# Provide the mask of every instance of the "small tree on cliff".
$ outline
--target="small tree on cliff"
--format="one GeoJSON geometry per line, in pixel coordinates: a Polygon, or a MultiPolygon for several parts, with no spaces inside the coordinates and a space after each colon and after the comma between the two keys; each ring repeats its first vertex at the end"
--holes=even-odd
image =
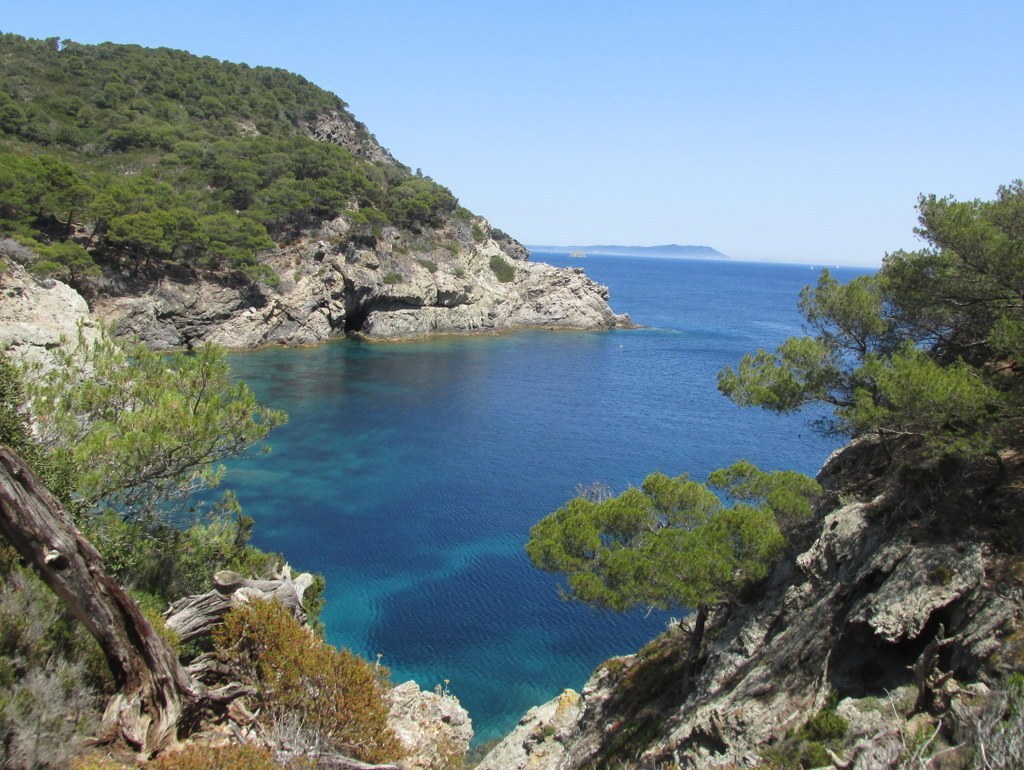
{"type": "Polygon", "coordinates": [[[832,405],[834,414],[819,426],[842,435],[874,434],[882,438],[917,441],[931,453],[967,457],[1022,444],[1024,411],[1024,184],[1019,180],[999,190],[995,201],[960,201],[932,196],[919,198],[919,234],[927,243],[925,250],[887,254],[878,276],[863,276],[843,286],[824,271],[816,287],[805,288],[799,305],[812,335],[788,339],[773,352],[763,350],[744,356],[735,370],[728,368],[719,374],[719,389],[735,402],[787,413],[815,402],[832,405]]]}
{"type": "Polygon", "coordinates": [[[795,472],[764,472],[744,461],[711,473],[705,486],[684,474],[673,478],[661,473],[650,474],[640,488],[631,488],[617,496],[599,500],[576,497],[532,527],[526,553],[537,567],[566,575],[567,597],[621,612],[637,605],[661,608],[695,608],[696,615],[684,681],[685,690],[700,652],[705,621],[712,607],[736,601],[750,583],[762,579],[781,554],[787,541],[784,532],[811,514],[811,500],[820,492],[816,481],[795,472]]]}

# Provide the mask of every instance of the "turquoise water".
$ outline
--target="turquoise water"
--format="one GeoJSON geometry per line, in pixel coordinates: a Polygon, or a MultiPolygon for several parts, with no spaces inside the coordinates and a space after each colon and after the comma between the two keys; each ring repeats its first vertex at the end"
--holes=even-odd
{"type": "MultiPolygon", "coordinates": [[[[715,373],[750,351],[801,331],[795,304],[800,288],[817,277],[808,267],[608,257],[581,260],[534,255],[556,264],[584,266],[591,277],[610,286],[613,306],[647,328],[606,332],[528,332],[496,337],[443,339],[399,345],[342,341],[311,349],[277,349],[232,356],[233,369],[265,402],[289,412],[291,422],[271,435],[273,454],[232,463],[226,484],[236,490],[247,513],[256,519],[256,545],[283,552],[296,567],[325,574],[329,600],[323,618],[329,640],[390,666],[395,682],[411,678],[427,689],[446,684],[471,713],[479,742],[507,732],[527,709],[570,687],[579,688],[601,659],[634,651],[665,627],[665,613],[616,615],[561,601],[555,577],[532,569],[522,550],[531,525],[573,495],[577,484],[602,481],[618,491],[656,470],[674,474],[687,470],[698,477],[743,457],[767,468],[792,468],[813,474],[835,444],[808,431],[804,417],[782,418],[733,406],[715,390],[715,373]]],[[[840,279],[862,272],[838,270],[840,279]]]]}

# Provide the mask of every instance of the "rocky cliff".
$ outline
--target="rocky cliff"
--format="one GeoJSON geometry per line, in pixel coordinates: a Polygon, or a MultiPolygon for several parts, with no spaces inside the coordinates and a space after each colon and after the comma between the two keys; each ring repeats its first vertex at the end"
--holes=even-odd
{"type": "MultiPolygon", "coordinates": [[[[16,263],[11,263],[7,270],[0,271],[0,347],[9,350],[18,358],[44,364],[50,360],[49,352],[61,344],[61,340],[74,340],[80,329],[87,340],[95,339],[98,331],[83,297],[66,284],[52,279],[37,279],[16,263]]],[[[4,255],[5,239],[0,239],[0,256],[4,255]]]]}
{"type": "Polygon", "coordinates": [[[94,312],[112,324],[118,335],[135,336],[154,348],[179,348],[207,341],[237,349],[272,344],[310,344],[351,332],[382,340],[410,339],[435,334],[494,332],[521,328],[606,329],[630,324],[628,317],[615,314],[608,305],[608,290],[587,278],[581,268],[563,269],[528,261],[506,241],[482,236],[484,222],[475,217],[476,238],[470,224],[456,220],[424,236],[389,227],[368,243],[351,237],[351,225],[342,216],[315,232],[261,256],[281,279],[274,287],[230,275],[202,274],[186,269],[142,277],[110,272],[87,285],[94,312]]]}
{"type": "Polygon", "coordinates": [[[983,468],[946,467],[932,472],[891,467],[885,450],[863,441],[836,453],[819,476],[828,493],[815,523],[747,605],[723,609],[709,624],[697,679],[687,693],[680,688],[689,630],[685,619],[636,654],[604,662],[579,694],[569,691],[525,715],[519,726],[485,757],[479,767],[487,770],[575,768],[633,763],[641,767],[1015,767],[1024,757],[1024,723],[1006,701],[1022,694],[1006,681],[1024,662],[1024,601],[1018,516],[1024,508],[1021,457],[1007,454],[983,468]],[[981,764],[979,746],[987,743],[989,764],[981,764]]]}
{"type": "MultiPolygon", "coordinates": [[[[358,202],[350,201],[350,210],[260,254],[259,259],[278,280],[258,283],[237,272],[203,270],[183,264],[163,264],[141,271],[106,269],[101,277],[80,282],[95,314],[110,324],[117,335],[136,337],[155,349],[172,349],[210,341],[237,350],[272,344],[303,345],[353,333],[380,340],[406,340],[437,334],[485,333],[527,328],[604,330],[633,323],[610,309],[608,289],[587,278],[582,268],[559,268],[529,261],[529,253],[522,245],[464,208],[434,224],[373,229],[361,224],[358,202]]],[[[302,128],[312,140],[339,145],[357,157],[384,167],[403,168],[362,125],[345,112],[326,112],[307,121],[302,128]]]]}

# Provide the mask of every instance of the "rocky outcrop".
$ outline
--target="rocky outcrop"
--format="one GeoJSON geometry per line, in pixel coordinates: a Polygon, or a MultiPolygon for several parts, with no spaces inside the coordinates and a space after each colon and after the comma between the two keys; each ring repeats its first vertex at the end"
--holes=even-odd
{"type": "Polygon", "coordinates": [[[364,125],[345,113],[334,112],[319,115],[308,121],[304,127],[308,136],[315,140],[339,145],[358,157],[374,162],[392,164],[398,163],[389,151],[382,147],[370,133],[364,125]]]}
{"type": "Polygon", "coordinates": [[[697,678],[690,692],[681,691],[682,671],[690,629],[684,620],[636,655],[607,661],[585,686],[569,723],[541,719],[566,696],[531,712],[479,765],[484,770],[568,768],[622,762],[642,767],[755,767],[773,750],[776,757],[800,735],[815,737],[812,719],[824,712],[841,717],[842,735],[814,746],[815,758],[788,757],[798,765],[869,768],[895,767],[921,746],[920,736],[932,735],[928,751],[965,756],[971,739],[960,715],[978,712],[977,702],[1001,672],[1019,670],[1024,629],[1024,597],[1017,559],[997,544],[1020,529],[1004,519],[1020,508],[1020,458],[1004,457],[1000,480],[959,478],[947,487],[938,476],[917,489],[886,465],[886,455],[876,445],[860,443],[837,454],[820,474],[830,499],[796,556],[779,565],[752,604],[723,611],[710,620],[697,678]],[[859,498],[850,494],[854,478],[860,479],[859,498]]]}
{"type": "Polygon", "coordinates": [[[340,217],[313,236],[266,255],[264,260],[281,279],[275,288],[239,280],[204,278],[194,274],[164,275],[149,283],[112,276],[94,284],[94,312],[111,323],[119,335],[134,336],[156,349],[172,349],[210,341],[236,350],[272,344],[307,345],[352,332],[379,340],[404,340],[439,334],[483,333],[525,328],[606,329],[629,324],[628,317],[616,315],[608,305],[608,290],[588,279],[580,268],[566,269],[509,258],[507,248],[491,239],[478,242],[452,231],[433,234],[434,245],[429,241],[410,252],[408,235],[390,228],[369,245],[351,237],[346,219],[340,217]],[[496,273],[495,265],[511,271],[503,282],[496,273]]]}
{"type": "Polygon", "coordinates": [[[49,361],[49,351],[60,345],[62,340],[75,340],[80,331],[88,341],[96,338],[98,331],[85,300],[69,286],[59,281],[36,278],[16,263],[9,263],[7,269],[0,272],[0,346],[22,359],[42,363],[49,361]]]}
{"type": "Polygon", "coordinates": [[[438,688],[431,692],[420,689],[416,682],[408,681],[394,687],[387,696],[390,708],[388,721],[405,750],[405,757],[399,764],[409,770],[429,770],[433,768],[459,767],[468,752],[473,733],[469,715],[456,698],[438,688]]]}
{"type": "Polygon", "coordinates": [[[492,749],[478,767],[499,768],[503,770],[537,770],[541,768],[558,767],[567,756],[568,742],[574,732],[582,710],[581,695],[573,690],[567,688],[555,699],[529,710],[510,734],[492,749]]]}

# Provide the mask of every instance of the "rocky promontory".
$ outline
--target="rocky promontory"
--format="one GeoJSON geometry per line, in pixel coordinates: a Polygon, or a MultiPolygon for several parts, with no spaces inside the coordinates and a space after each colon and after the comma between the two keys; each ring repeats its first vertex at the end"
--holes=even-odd
{"type": "MultiPolygon", "coordinates": [[[[84,298],[68,285],[60,281],[35,277],[17,263],[11,263],[6,270],[0,271],[0,346],[9,351],[20,359],[44,364],[50,360],[50,351],[59,346],[63,340],[74,340],[80,332],[88,341],[96,338],[98,330],[84,298]]],[[[4,254],[5,243],[10,249],[10,242],[0,238],[0,255],[4,254]]]]}
{"type": "Polygon", "coordinates": [[[242,280],[234,276],[170,270],[156,276],[136,277],[110,273],[88,283],[94,313],[111,324],[118,335],[135,336],[156,349],[181,348],[208,341],[238,350],[272,344],[303,345],[353,333],[377,340],[407,340],[437,334],[487,333],[526,328],[603,330],[631,324],[628,317],[615,314],[608,305],[608,289],[591,281],[580,268],[558,268],[524,259],[521,253],[492,238],[474,238],[454,223],[416,247],[408,233],[390,227],[369,247],[355,245],[347,236],[349,225],[340,217],[317,232],[261,256],[281,279],[276,286],[242,280]]]}

